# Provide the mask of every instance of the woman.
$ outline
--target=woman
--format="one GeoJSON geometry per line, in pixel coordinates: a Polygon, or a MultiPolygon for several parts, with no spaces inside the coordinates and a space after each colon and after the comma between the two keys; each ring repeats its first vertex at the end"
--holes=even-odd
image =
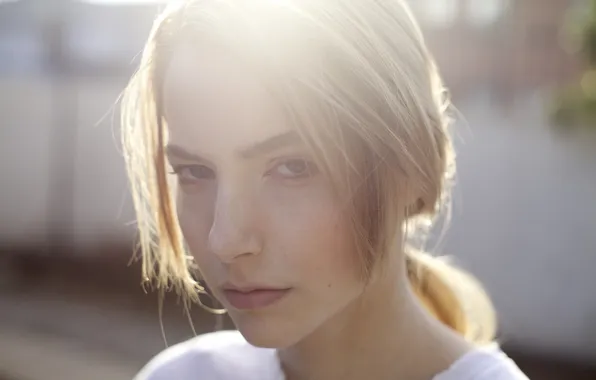
{"type": "Polygon", "coordinates": [[[124,143],[140,230],[145,274],[163,287],[174,286],[196,299],[207,291],[192,279],[199,273],[213,297],[223,305],[239,330],[207,334],[165,350],[143,369],[137,379],[376,379],[495,380],[526,379],[510,360],[492,344],[494,321],[491,305],[480,286],[469,275],[408,246],[414,236],[427,227],[446,200],[454,167],[448,131],[447,100],[436,68],[407,6],[401,0],[194,0],[170,7],[157,19],[143,55],[141,67],[125,93],[123,121],[124,143]]]}

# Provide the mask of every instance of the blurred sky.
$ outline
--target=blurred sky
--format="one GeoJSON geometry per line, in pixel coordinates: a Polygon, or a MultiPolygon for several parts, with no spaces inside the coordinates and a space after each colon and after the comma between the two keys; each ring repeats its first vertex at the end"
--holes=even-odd
{"type": "MultiPolygon", "coordinates": [[[[426,21],[438,26],[451,24],[457,16],[458,8],[458,4],[462,0],[417,0],[411,4],[421,10],[426,21]]],[[[467,0],[467,6],[471,21],[478,26],[488,25],[497,20],[501,14],[505,11],[511,0],[467,0]]],[[[165,3],[173,0],[78,0],[89,3],[112,5],[127,5],[134,4],[165,3]]],[[[13,0],[0,0],[0,2],[5,1],[15,1],[13,0]]]]}
{"type": "Polygon", "coordinates": [[[112,4],[116,5],[121,4],[133,4],[154,3],[161,3],[169,1],[167,0],[79,0],[81,1],[89,3],[106,4],[112,4]]]}
{"type": "MultiPolygon", "coordinates": [[[[496,18],[508,4],[510,0],[469,0],[468,5],[471,13],[477,16],[476,18],[480,23],[489,22],[496,18]]],[[[434,19],[438,22],[444,22],[454,18],[457,11],[457,3],[461,0],[418,0],[417,3],[423,3],[422,6],[427,9],[428,17],[434,19]]],[[[171,0],[79,0],[84,2],[102,4],[111,4],[115,5],[122,4],[130,4],[153,3],[167,2],[171,0]]],[[[0,1],[12,1],[10,0],[0,0],[0,1]]]]}
{"type": "MultiPolygon", "coordinates": [[[[411,0],[412,5],[421,10],[425,19],[435,25],[448,25],[452,23],[457,15],[459,3],[463,0],[417,0],[413,2],[411,0]]],[[[487,25],[498,19],[507,7],[511,0],[468,0],[466,3],[468,12],[473,23],[480,25],[487,25]]],[[[140,4],[163,3],[177,0],[78,0],[78,1],[95,4],[112,5],[121,5],[140,4]]],[[[12,2],[20,0],[0,0],[0,3],[5,2],[12,2]]]]}

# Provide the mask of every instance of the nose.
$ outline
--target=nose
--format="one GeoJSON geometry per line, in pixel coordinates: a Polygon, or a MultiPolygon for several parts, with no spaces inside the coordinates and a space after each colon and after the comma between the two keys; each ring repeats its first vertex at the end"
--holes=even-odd
{"type": "Polygon", "coordinates": [[[208,242],[210,251],[217,255],[222,262],[229,264],[239,257],[258,254],[261,250],[261,240],[257,232],[258,231],[255,202],[247,192],[240,189],[219,189],[214,209],[213,220],[211,228],[209,232],[208,242]]]}

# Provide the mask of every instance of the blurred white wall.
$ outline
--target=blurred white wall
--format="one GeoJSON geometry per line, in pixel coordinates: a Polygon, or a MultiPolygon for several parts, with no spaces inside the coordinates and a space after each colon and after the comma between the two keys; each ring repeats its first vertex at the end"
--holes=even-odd
{"type": "Polygon", "coordinates": [[[71,91],[70,97],[76,102],[72,117],[77,143],[74,150],[74,198],[72,202],[74,212],[67,208],[51,216],[47,214],[52,210],[51,177],[61,173],[51,166],[52,133],[56,130],[52,98],[54,94],[51,81],[40,78],[13,78],[0,78],[0,119],[1,125],[0,156],[0,175],[1,180],[0,203],[0,237],[4,243],[21,243],[29,245],[45,241],[50,226],[63,220],[71,221],[74,228],[72,235],[76,244],[83,248],[111,241],[127,242],[132,240],[132,226],[126,227],[133,219],[123,164],[119,148],[118,109],[115,105],[125,81],[106,81],[95,79],[81,79],[61,85],[64,91],[71,91]]]}
{"type": "Polygon", "coordinates": [[[119,107],[118,99],[126,82],[119,82],[119,84],[100,82],[93,78],[79,81],[77,88],[78,110],[78,140],[75,173],[75,197],[73,201],[75,206],[74,220],[76,241],[80,244],[97,243],[108,238],[119,240],[130,240],[134,230],[132,224],[134,217],[120,146],[119,107]]]}
{"type": "Polygon", "coordinates": [[[480,277],[490,291],[498,310],[504,341],[547,351],[596,358],[596,222],[596,134],[556,135],[546,125],[545,115],[539,99],[528,94],[515,100],[516,109],[508,115],[498,112],[480,95],[472,102],[460,103],[460,109],[467,118],[467,127],[460,123],[457,130],[461,137],[457,142],[459,177],[454,199],[453,221],[445,239],[443,253],[457,256],[456,261],[480,277]]]}
{"type": "Polygon", "coordinates": [[[45,82],[16,77],[0,79],[0,220],[0,236],[5,240],[43,240],[45,236],[48,173],[49,141],[51,126],[47,123],[51,118],[51,102],[49,86],[45,82]]]}

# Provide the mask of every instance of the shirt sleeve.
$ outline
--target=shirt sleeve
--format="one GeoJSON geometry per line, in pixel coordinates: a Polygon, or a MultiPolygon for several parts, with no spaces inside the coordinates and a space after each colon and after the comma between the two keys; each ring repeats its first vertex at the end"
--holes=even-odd
{"type": "Polygon", "coordinates": [[[218,380],[220,379],[214,372],[207,352],[194,350],[190,342],[186,342],[171,347],[163,351],[147,363],[135,377],[134,380],[169,380],[173,379],[180,380],[188,380],[200,378],[218,380]]]}
{"type": "Polygon", "coordinates": [[[244,370],[249,365],[259,365],[260,355],[254,356],[246,343],[238,332],[232,331],[221,331],[202,335],[164,350],[147,363],[136,376],[133,380],[194,380],[198,379],[219,380],[228,380],[236,378],[238,370],[244,370]]]}

